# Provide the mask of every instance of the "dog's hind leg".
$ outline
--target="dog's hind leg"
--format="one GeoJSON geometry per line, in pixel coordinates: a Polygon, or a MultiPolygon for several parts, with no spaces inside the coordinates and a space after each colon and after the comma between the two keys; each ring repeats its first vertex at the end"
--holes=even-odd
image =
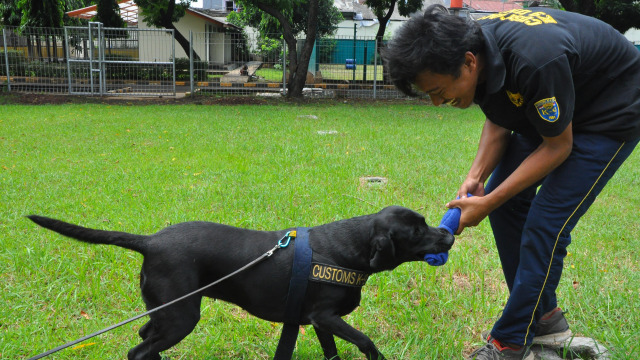
{"type": "MultiPolygon", "coordinates": [[[[357,346],[360,351],[365,354],[367,360],[385,360],[385,358],[377,349],[371,339],[345,322],[343,319],[336,315],[323,314],[319,314],[313,318],[312,322],[317,334],[319,328],[321,333],[333,334],[357,346]]],[[[319,339],[324,350],[325,345],[319,335],[319,339]]]]}
{"type": "Polygon", "coordinates": [[[191,333],[197,324],[200,318],[200,309],[201,297],[194,297],[152,314],[150,321],[141,328],[140,333],[144,340],[128,352],[128,360],[161,360],[160,352],[169,349],[178,343],[191,333]]]}
{"type": "Polygon", "coordinates": [[[149,321],[143,325],[139,330],[138,332],[140,337],[144,340],[149,337],[151,330],[152,325],[151,321],[149,321]]]}
{"type": "Polygon", "coordinates": [[[327,332],[322,330],[314,325],[314,329],[316,333],[318,339],[323,350],[324,356],[326,360],[340,360],[338,355],[336,346],[333,334],[327,332]]]}

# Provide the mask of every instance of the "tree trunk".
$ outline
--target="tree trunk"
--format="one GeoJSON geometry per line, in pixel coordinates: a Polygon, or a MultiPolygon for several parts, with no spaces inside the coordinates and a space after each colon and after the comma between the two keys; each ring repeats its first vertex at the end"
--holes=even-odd
{"type": "Polygon", "coordinates": [[[256,6],[261,10],[276,18],[283,28],[283,36],[287,46],[289,65],[290,68],[287,89],[287,96],[294,98],[302,97],[302,92],[306,79],[307,69],[315,41],[317,29],[318,0],[309,0],[309,15],[307,25],[307,39],[301,53],[300,59],[298,59],[297,47],[297,43],[290,24],[285,16],[277,9],[263,3],[257,1],[256,6]]]}
{"type": "Polygon", "coordinates": [[[298,62],[296,71],[290,73],[294,75],[294,79],[290,79],[290,91],[288,92],[288,96],[297,98],[303,96],[302,92],[307,78],[308,67],[315,42],[317,30],[318,12],[318,0],[309,0],[309,13],[307,25],[307,37],[298,62]]]}
{"type": "MultiPolygon", "coordinates": [[[[386,26],[389,20],[392,15],[395,8],[396,2],[394,1],[390,6],[388,12],[382,17],[378,17],[379,27],[376,35],[377,47],[377,51],[379,56],[381,53],[381,49],[385,46],[383,42],[384,35],[386,30],[386,26]]],[[[390,84],[391,82],[386,69],[383,62],[383,84],[390,84]]]]}
{"type": "MultiPolygon", "coordinates": [[[[174,30],[175,39],[180,45],[189,58],[191,58],[190,45],[189,41],[177,30],[171,19],[172,19],[175,6],[175,0],[169,0],[169,5],[167,11],[163,16],[161,25],[165,28],[174,30]]],[[[198,61],[201,59],[194,50],[193,54],[194,60],[198,61]]]]}

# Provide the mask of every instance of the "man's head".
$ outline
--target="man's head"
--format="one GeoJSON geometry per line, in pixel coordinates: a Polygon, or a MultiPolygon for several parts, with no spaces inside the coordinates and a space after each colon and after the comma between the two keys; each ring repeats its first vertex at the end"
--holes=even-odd
{"type": "Polygon", "coordinates": [[[471,20],[448,14],[441,5],[432,5],[421,15],[414,16],[401,27],[382,53],[386,66],[394,83],[399,90],[410,96],[418,96],[414,86],[430,95],[435,104],[448,103],[460,107],[468,107],[471,103],[479,75],[478,57],[484,46],[480,25],[471,20]]]}

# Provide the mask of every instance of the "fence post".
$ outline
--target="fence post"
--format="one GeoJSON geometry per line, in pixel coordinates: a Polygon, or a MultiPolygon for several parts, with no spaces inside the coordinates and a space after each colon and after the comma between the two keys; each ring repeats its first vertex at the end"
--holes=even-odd
{"type": "Polygon", "coordinates": [[[104,32],[103,23],[99,22],[98,25],[98,43],[99,49],[98,53],[99,59],[99,66],[100,70],[99,74],[100,82],[99,89],[100,87],[100,95],[103,96],[106,94],[106,72],[105,53],[106,41],[104,32]]]}
{"type": "Polygon", "coordinates": [[[8,91],[11,92],[10,70],[9,63],[8,52],[6,36],[5,29],[3,29],[3,43],[5,59],[6,73],[7,77],[8,91]]]}
{"type": "Polygon", "coordinates": [[[190,85],[190,92],[191,96],[195,96],[194,89],[194,71],[193,50],[193,34],[191,29],[189,32],[189,41],[190,45],[189,50],[189,57],[190,67],[189,71],[190,85]]]}
{"type": "Polygon", "coordinates": [[[283,36],[283,41],[282,39],[283,45],[283,96],[286,96],[287,92],[286,83],[286,77],[287,73],[286,64],[286,46],[287,46],[286,42],[283,36]]]}
{"type": "Polygon", "coordinates": [[[378,60],[377,56],[378,52],[378,39],[377,36],[375,40],[374,53],[374,71],[373,90],[373,99],[376,99],[377,81],[377,72],[378,60]]]}
{"type": "Polygon", "coordinates": [[[175,46],[175,30],[171,28],[171,33],[172,39],[171,44],[172,42],[172,74],[173,72],[172,85],[173,95],[175,98],[176,94],[176,67],[175,46]]]}
{"type": "Polygon", "coordinates": [[[357,28],[357,24],[354,23],[354,27],[353,44],[353,59],[354,63],[353,72],[353,80],[355,83],[356,75],[357,60],[356,57],[356,44],[357,28]]]}
{"type": "Polygon", "coordinates": [[[71,62],[71,52],[69,46],[69,40],[68,29],[65,25],[64,29],[65,41],[65,48],[67,68],[68,89],[68,93],[71,94],[72,92],[72,83],[71,62]]]}

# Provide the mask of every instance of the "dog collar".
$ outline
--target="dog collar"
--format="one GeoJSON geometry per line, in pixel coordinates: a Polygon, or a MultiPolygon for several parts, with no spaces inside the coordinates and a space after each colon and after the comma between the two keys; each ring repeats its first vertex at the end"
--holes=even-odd
{"type": "Polygon", "coordinates": [[[312,263],[309,280],[313,281],[322,282],[351,287],[362,287],[365,285],[370,274],[360,271],[348,269],[332,265],[317,263],[312,263]]]}

